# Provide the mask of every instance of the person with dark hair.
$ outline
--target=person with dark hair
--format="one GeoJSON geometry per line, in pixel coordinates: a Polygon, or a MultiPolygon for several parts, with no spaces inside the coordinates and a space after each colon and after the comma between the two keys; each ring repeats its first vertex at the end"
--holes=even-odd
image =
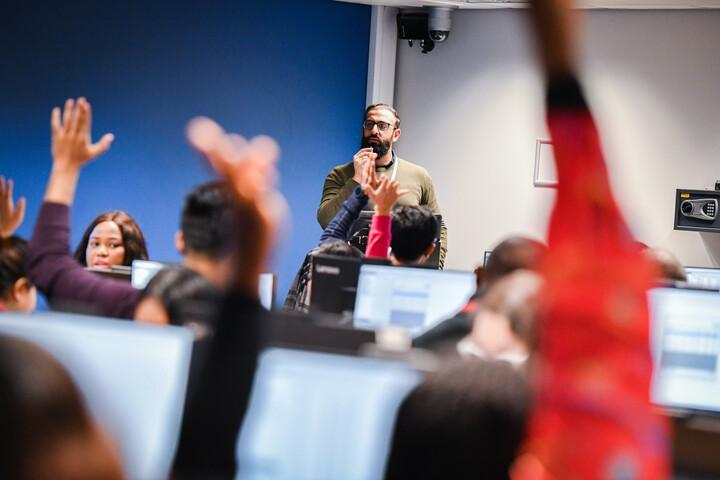
{"type": "MultiPolygon", "coordinates": [[[[132,319],[142,293],[126,282],[101,277],[86,271],[69,253],[69,215],[81,169],[86,164],[109,149],[113,136],[107,133],[96,145],[90,142],[90,105],[83,97],[75,101],[68,99],[61,119],[60,109],[54,109],[52,115],[52,146],[53,166],[45,195],[26,254],[26,268],[29,277],[47,297],[54,307],[72,308],[104,316],[132,319]]],[[[198,186],[187,196],[181,223],[185,230],[176,236],[178,248],[184,256],[184,265],[204,276],[218,288],[223,288],[231,265],[224,241],[231,227],[224,223],[230,219],[231,203],[224,185],[215,183],[198,186]]]]}
{"type": "Polygon", "coordinates": [[[369,258],[389,258],[393,265],[415,265],[424,263],[434,251],[438,232],[438,223],[433,213],[428,208],[420,206],[395,206],[399,199],[409,192],[400,188],[399,182],[389,179],[385,176],[381,176],[376,186],[366,185],[365,190],[368,196],[373,200],[375,213],[372,218],[366,254],[369,258]]]}
{"type": "MultiPolygon", "coordinates": [[[[395,152],[394,145],[401,135],[400,118],[396,110],[387,104],[377,104],[367,107],[362,125],[361,149],[354,155],[351,162],[335,167],[327,176],[324,183],[321,201],[317,213],[317,219],[324,229],[342,206],[346,198],[358,187],[366,184],[368,165],[373,174],[388,176],[391,181],[397,181],[401,188],[409,192],[399,202],[403,205],[427,206],[433,213],[439,214],[440,210],[432,180],[425,168],[398,157],[395,152]]],[[[443,221],[440,227],[441,247],[439,266],[443,266],[447,248],[447,230],[443,221]]]]}
{"type": "Polygon", "coordinates": [[[119,480],[124,477],[117,450],[110,439],[94,421],[85,406],[82,397],[67,371],[48,353],[31,342],[0,334],[0,424],[2,428],[2,446],[0,450],[0,478],[7,480],[27,480],[51,478],[61,480],[119,480]]]}
{"type": "Polygon", "coordinates": [[[433,253],[438,233],[438,223],[432,211],[422,206],[396,206],[392,212],[392,226],[391,251],[390,258],[393,263],[398,265],[413,264],[422,264],[433,253]]]}
{"type": "Polygon", "coordinates": [[[135,310],[134,319],[141,322],[187,326],[193,331],[195,338],[199,339],[212,334],[214,320],[216,315],[216,306],[221,298],[221,291],[202,275],[190,269],[179,266],[164,269],[157,273],[150,281],[143,290],[138,304],[135,310]]]}
{"type": "Polygon", "coordinates": [[[429,374],[423,382],[408,394],[398,410],[385,477],[389,480],[445,479],[460,480],[465,479],[508,480],[510,468],[523,438],[531,402],[531,390],[527,379],[505,362],[476,359],[471,361],[450,363],[429,374]]]}
{"type": "Polygon", "coordinates": [[[30,312],[34,311],[37,303],[37,289],[25,273],[24,263],[27,246],[27,241],[13,234],[23,221],[26,202],[24,198],[20,198],[16,207],[13,200],[13,181],[0,176],[0,311],[7,310],[13,311],[30,312]]]}
{"type": "Polygon", "coordinates": [[[107,268],[118,265],[131,266],[134,260],[148,260],[148,254],[144,237],[138,225],[130,215],[122,211],[103,212],[95,218],[86,229],[74,253],[75,257],[82,266],[97,268],[107,268]]]}
{"type": "Polygon", "coordinates": [[[5,310],[27,312],[34,312],[37,301],[37,290],[35,286],[25,273],[24,265],[23,265],[27,247],[27,241],[17,236],[12,236],[8,238],[0,238],[0,311],[5,310]]]}

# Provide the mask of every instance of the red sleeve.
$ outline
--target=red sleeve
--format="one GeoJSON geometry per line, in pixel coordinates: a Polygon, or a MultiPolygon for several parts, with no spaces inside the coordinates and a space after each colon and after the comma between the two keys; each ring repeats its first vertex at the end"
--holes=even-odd
{"type": "Polygon", "coordinates": [[[548,116],[558,174],[558,188],[548,233],[548,253],[543,263],[545,282],[539,326],[540,335],[536,378],[537,396],[526,443],[513,471],[513,480],[560,479],[564,480],[613,478],[658,479],[668,478],[668,440],[664,421],[654,413],[649,398],[652,364],[649,348],[647,294],[653,275],[651,267],[633,244],[631,235],[612,194],[595,124],[586,106],[550,107],[548,116]]]}
{"type": "Polygon", "coordinates": [[[371,226],[369,234],[368,243],[365,254],[369,258],[387,258],[391,240],[391,215],[381,215],[375,214],[372,218],[371,226]]]}

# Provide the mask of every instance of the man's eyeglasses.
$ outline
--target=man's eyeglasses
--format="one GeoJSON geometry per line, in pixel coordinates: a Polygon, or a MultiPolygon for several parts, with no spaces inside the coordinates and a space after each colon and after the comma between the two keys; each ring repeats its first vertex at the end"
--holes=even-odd
{"type": "Polygon", "coordinates": [[[378,130],[382,132],[383,132],[393,125],[390,124],[385,122],[379,121],[380,122],[375,122],[371,120],[365,120],[362,125],[363,125],[363,128],[369,131],[373,129],[373,127],[377,126],[378,130]]]}

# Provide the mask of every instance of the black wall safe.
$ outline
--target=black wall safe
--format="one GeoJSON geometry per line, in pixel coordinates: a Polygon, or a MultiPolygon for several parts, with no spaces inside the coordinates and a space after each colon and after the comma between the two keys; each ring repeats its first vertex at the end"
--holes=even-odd
{"type": "Polygon", "coordinates": [[[675,201],[674,230],[680,230],[714,232],[720,232],[720,191],[708,190],[699,190],[677,189],[675,201]]]}

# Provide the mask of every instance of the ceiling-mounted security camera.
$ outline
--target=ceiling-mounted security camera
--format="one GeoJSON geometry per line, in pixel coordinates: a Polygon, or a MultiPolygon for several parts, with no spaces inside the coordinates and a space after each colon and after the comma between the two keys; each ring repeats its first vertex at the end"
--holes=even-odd
{"type": "Polygon", "coordinates": [[[421,9],[400,10],[397,16],[398,39],[408,40],[408,44],[412,47],[415,40],[419,40],[422,49],[422,53],[427,53],[433,50],[436,42],[444,42],[448,37],[451,27],[451,15],[454,8],[450,7],[428,7],[421,9]]]}
{"type": "Polygon", "coordinates": [[[451,15],[454,8],[450,7],[429,7],[428,24],[428,33],[430,38],[435,42],[444,42],[447,38],[451,29],[452,23],[451,15]]]}

